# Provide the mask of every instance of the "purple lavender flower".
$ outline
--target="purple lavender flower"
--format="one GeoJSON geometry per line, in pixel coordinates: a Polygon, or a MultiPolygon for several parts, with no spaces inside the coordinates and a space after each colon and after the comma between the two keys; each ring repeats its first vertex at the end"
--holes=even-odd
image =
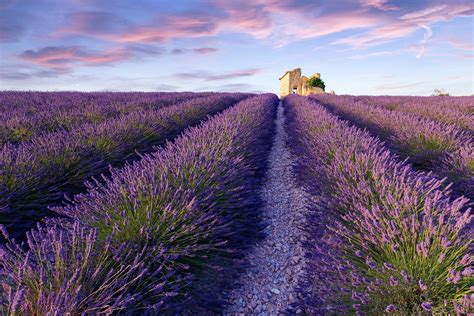
{"type": "Polygon", "coordinates": [[[396,309],[395,305],[391,304],[387,306],[385,310],[385,312],[390,313],[396,310],[396,309]]]}
{"type": "Polygon", "coordinates": [[[432,304],[428,302],[423,302],[421,305],[422,308],[426,311],[432,311],[432,304]]]}
{"type": "Polygon", "coordinates": [[[448,276],[447,281],[451,283],[456,284],[461,280],[461,274],[460,272],[453,269],[451,269],[448,276]]]}
{"type": "Polygon", "coordinates": [[[411,282],[411,279],[409,275],[408,275],[403,269],[400,273],[405,280],[407,282],[411,282]]]}
{"type": "Polygon", "coordinates": [[[462,271],[462,275],[466,277],[468,277],[472,275],[473,273],[473,269],[471,267],[467,267],[462,271]]]}
{"type": "Polygon", "coordinates": [[[352,291],[352,296],[351,296],[353,300],[357,300],[356,301],[360,300],[361,297],[360,294],[355,291],[352,291]]]}
{"type": "Polygon", "coordinates": [[[388,270],[393,270],[397,269],[391,264],[386,262],[384,263],[384,267],[388,270]]]}
{"type": "Polygon", "coordinates": [[[419,286],[422,291],[424,291],[428,290],[428,286],[423,282],[424,281],[420,279],[418,282],[419,286]]]}
{"type": "Polygon", "coordinates": [[[370,269],[375,270],[377,267],[376,263],[369,257],[366,258],[366,263],[369,267],[370,269]]]}
{"type": "Polygon", "coordinates": [[[399,281],[395,276],[391,276],[390,279],[390,285],[394,287],[398,286],[399,285],[399,281]]]}
{"type": "Polygon", "coordinates": [[[4,237],[4,238],[8,240],[9,239],[9,235],[7,230],[6,229],[4,225],[0,224],[0,232],[4,237]]]}
{"type": "Polygon", "coordinates": [[[452,242],[448,240],[445,236],[442,236],[441,239],[441,245],[443,249],[446,249],[452,246],[453,244],[452,242]]]}
{"type": "Polygon", "coordinates": [[[471,259],[471,256],[468,254],[466,254],[460,261],[460,265],[464,266],[470,263],[471,259]]]}

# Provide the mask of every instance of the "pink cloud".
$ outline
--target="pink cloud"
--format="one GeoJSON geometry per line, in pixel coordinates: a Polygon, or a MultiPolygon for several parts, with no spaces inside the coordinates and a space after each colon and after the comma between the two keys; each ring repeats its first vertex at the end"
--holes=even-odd
{"type": "Polygon", "coordinates": [[[95,11],[83,11],[73,13],[67,16],[68,24],[61,28],[57,29],[54,35],[77,34],[95,34],[101,36],[105,36],[108,34],[125,32],[130,26],[130,24],[127,20],[109,12],[95,11]]]}
{"type": "Polygon", "coordinates": [[[341,12],[323,16],[309,20],[303,20],[288,26],[287,37],[303,39],[323,36],[339,32],[350,29],[368,28],[381,22],[380,18],[376,16],[368,14],[363,11],[352,11],[350,12],[341,12]]]}
{"type": "Polygon", "coordinates": [[[404,23],[395,23],[379,27],[372,30],[367,33],[352,36],[341,39],[333,42],[333,44],[341,44],[348,45],[354,48],[361,48],[369,46],[378,45],[394,39],[400,38],[410,34],[416,31],[419,27],[415,25],[404,23]]]}
{"type": "Polygon", "coordinates": [[[297,0],[260,0],[248,1],[238,0],[234,1],[220,0],[211,0],[212,4],[226,12],[228,19],[221,24],[222,28],[228,31],[234,31],[247,33],[258,39],[268,39],[274,46],[279,47],[286,45],[291,42],[304,39],[319,37],[351,29],[369,28],[378,24],[383,19],[367,9],[334,6],[323,6],[315,2],[308,1],[303,3],[297,0]]]}
{"type": "Polygon", "coordinates": [[[369,7],[373,7],[383,11],[400,10],[400,7],[398,7],[392,4],[391,3],[390,5],[388,0],[362,0],[361,3],[364,6],[369,7]]]}
{"type": "Polygon", "coordinates": [[[109,49],[102,51],[91,51],[85,50],[77,46],[50,46],[35,50],[28,50],[19,55],[18,57],[29,62],[45,67],[55,69],[65,69],[69,68],[73,65],[78,63],[82,65],[87,66],[106,64],[128,59],[133,55],[130,51],[123,49],[109,49]]]}
{"type": "Polygon", "coordinates": [[[177,15],[163,16],[157,19],[158,22],[147,25],[131,25],[126,30],[117,32],[106,32],[98,34],[98,37],[115,42],[126,43],[140,43],[163,42],[176,38],[189,38],[217,35],[217,18],[206,15],[195,15],[185,15],[181,16],[177,15]]]}
{"type": "Polygon", "coordinates": [[[257,0],[251,2],[243,0],[230,1],[214,0],[210,3],[221,10],[225,12],[225,17],[220,21],[219,28],[222,31],[230,31],[247,33],[257,38],[266,38],[271,34],[273,27],[273,23],[271,13],[273,7],[271,3],[264,3],[267,1],[257,0]]]}

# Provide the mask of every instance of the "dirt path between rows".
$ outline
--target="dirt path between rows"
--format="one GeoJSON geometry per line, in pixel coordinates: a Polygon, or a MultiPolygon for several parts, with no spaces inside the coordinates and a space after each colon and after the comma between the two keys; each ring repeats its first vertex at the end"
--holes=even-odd
{"type": "Polygon", "coordinates": [[[295,160],[286,144],[288,136],[284,128],[285,119],[282,105],[279,104],[276,122],[276,133],[269,157],[269,166],[261,193],[264,202],[263,215],[266,226],[265,231],[266,237],[253,248],[247,258],[249,267],[240,277],[237,282],[241,286],[231,291],[229,302],[224,314],[229,315],[243,314],[248,315],[275,315],[285,311],[298,314],[303,312],[297,309],[291,309],[290,305],[297,302],[296,286],[302,277],[305,264],[303,248],[301,244],[304,240],[304,234],[301,228],[304,224],[307,201],[309,197],[297,184],[292,166],[295,160]]]}

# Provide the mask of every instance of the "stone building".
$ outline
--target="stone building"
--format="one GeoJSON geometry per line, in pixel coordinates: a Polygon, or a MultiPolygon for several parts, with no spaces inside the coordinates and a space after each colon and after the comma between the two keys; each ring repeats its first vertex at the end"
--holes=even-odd
{"type": "Polygon", "coordinates": [[[315,77],[320,79],[320,73],[317,73],[308,78],[308,77],[301,75],[301,68],[297,68],[292,70],[286,71],[284,75],[279,78],[280,82],[280,97],[282,98],[289,94],[298,94],[306,96],[312,94],[317,94],[324,93],[324,90],[318,87],[309,87],[306,82],[311,78],[315,77]]]}

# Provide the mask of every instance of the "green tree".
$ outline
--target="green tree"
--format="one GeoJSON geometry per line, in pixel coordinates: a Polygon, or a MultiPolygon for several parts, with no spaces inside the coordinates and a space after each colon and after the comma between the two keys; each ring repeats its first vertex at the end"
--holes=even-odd
{"type": "Polygon", "coordinates": [[[318,87],[325,91],[325,85],[324,81],[320,78],[316,77],[311,77],[307,82],[308,87],[318,87]]]}

